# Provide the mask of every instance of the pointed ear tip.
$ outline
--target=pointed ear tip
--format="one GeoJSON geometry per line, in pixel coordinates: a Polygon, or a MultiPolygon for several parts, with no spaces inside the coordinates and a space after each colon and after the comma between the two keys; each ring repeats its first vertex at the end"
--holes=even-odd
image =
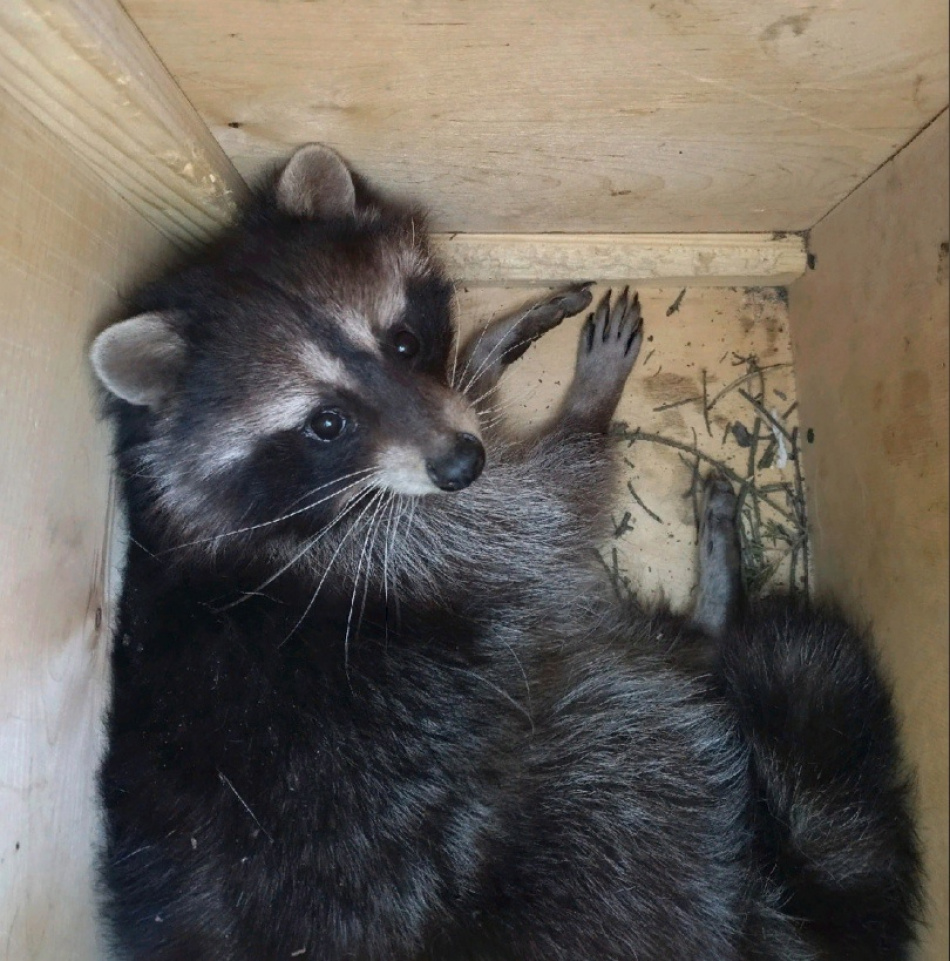
{"type": "Polygon", "coordinates": [[[120,398],[136,404],[149,404],[158,399],[181,364],[184,353],[184,343],[162,314],[146,313],[114,324],[98,334],[90,345],[89,356],[92,368],[99,380],[106,389],[120,398]]]}
{"type": "Polygon", "coordinates": [[[122,326],[121,322],[104,329],[93,340],[89,348],[88,355],[91,366],[101,386],[111,393],[121,397],[121,393],[117,388],[117,367],[121,367],[123,358],[123,344],[124,332],[118,329],[122,326]]]}
{"type": "Polygon", "coordinates": [[[141,337],[148,334],[155,335],[160,333],[167,336],[170,330],[165,318],[161,313],[153,312],[145,312],[116,322],[109,325],[97,334],[90,345],[90,354],[102,357],[112,347],[121,344],[131,336],[141,337]]]}

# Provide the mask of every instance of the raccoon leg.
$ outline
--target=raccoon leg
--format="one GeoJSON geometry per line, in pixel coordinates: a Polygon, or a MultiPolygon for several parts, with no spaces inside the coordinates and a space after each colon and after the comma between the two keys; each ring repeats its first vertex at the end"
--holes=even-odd
{"type": "Polygon", "coordinates": [[[637,358],[642,342],[642,320],[638,295],[629,296],[629,289],[625,290],[611,305],[611,290],[607,292],[584,324],[579,342],[574,376],[562,406],[552,426],[559,432],[606,433],[629,374],[637,358]]]}
{"type": "Polygon", "coordinates": [[[511,313],[496,319],[481,331],[472,335],[462,349],[458,366],[458,387],[470,398],[480,398],[497,384],[506,367],[521,357],[532,343],[566,319],[582,311],[591,303],[589,284],[580,284],[561,289],[541,300],[522,307],[511,313]]]}
{"type": "Polygon", "coordinates": [[[741,553],[737,521],[737,499],[730,483],[714,472],[705,481],[704,506],[700,524],[699,541],[699,578],[697,594],[691,620],[694,625],[712,638],[718,638],[737,622],[744,600],[741,573],[741,553]]]}
{"type": "Polygon", "coordinates": [[[537,476],[553,478],[551,490],[586,527],[593,544],[606,536],[617,464],[607,432],[628,375],[636,360],[642,343],[642,324],[638,297],[625,290],[612,305],[609,290],[583,325],[578,346],[574,376],[561,406],[550,420],[522,438],[521,449],[523,456],[532,459],[537,476]]]}

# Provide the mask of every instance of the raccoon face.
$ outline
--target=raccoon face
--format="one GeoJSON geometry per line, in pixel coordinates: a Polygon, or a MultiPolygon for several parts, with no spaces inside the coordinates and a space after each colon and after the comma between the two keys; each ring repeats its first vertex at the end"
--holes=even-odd
{"type": "Polygon", "coordinates": [[[311,536],[356,497],[372,491],[414,496],[457,491],[476,481],[486,460],[475,413],[448,381],[454,340],[450,286],[430,257],[419,215],[367,196],[339,157],[328,148],[311,145],[297,151],[277,178],[272,191],[248,220],[215,250],[146,294],[146,311],[101,333],[92,347],[92,364],[103,385],[119,400],[120,466],[145,489],[144,502],[176,536],[212,539],[236,530],[311,536]]]}

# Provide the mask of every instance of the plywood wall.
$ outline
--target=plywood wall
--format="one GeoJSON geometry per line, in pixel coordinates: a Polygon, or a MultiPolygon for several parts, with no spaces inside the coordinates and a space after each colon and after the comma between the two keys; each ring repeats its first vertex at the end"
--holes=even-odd
{"type": "Polygon", "coordinates": [[[411,4],[382,0],[125,0],[125,6],[240,171],[249,175],[299,142],[325,140],[390,187],[422,196],[433,208],[439,229],[467,232],[691,232],[807,229],[947,104],[948,9],[945,0],[643,0],[416,0],[411,4]]]}
{"type": "Polygon", "coordinates": [[[168,242],[91,173],[54,136],[5,98],[0,98],[0,533],[0,957],[14,961],[100,961],[105,956],[94,926],[92,856],[97,824],[93,780],[100,744],[99,718],[105,702],[109,616],[110,475],[106,432],[95,417],[95,402],[85,356],[92,330],[114,316],[121,294],[168,253],[168,242]]]}
{"type": "Polygon", "coordinates": [[[948,768],[948,438],[948,289],[950,238],[948,223],[948,122],[946,113],[816,227],[811,238],[817,268],[791,289],[791,317],[802,425],[815,439],[805,450],[818,586],[842,599],[857,616],[869,619],[895,680],[909,748],[918,767],[923,835],[930,875],[928,922],[923,957],[930,961],[948,957],[948,768]]]}

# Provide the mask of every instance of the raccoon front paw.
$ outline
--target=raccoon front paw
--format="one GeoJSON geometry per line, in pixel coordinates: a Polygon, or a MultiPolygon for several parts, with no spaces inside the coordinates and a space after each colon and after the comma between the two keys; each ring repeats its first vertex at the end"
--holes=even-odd
{"type": "Polygon", "coordinates": [[[621,295],[611,304],[612,292],[608,290],[582,328],[578,349],[574,378],[565,403],[564,416],[575,425],[588,430],[606,430],[622,393],[627,378],[638,356],[643,340],[642,318],[638,295],[634,293],[631,299],[629,288],[625,288],[621,295]]]}
{"type": "Polygon", "coordinates": [[[626,288],[611,307],[612,291],[608,290],[599,303],[594,313],[589,316],[583,328],[577,363],[578,374],[589,367],[600,380],[610,372],[624,382],[637,358],[642,342],[642,319],[638,294],[629,297],[629,288],[626,288]],[[603,364],[611,365],[608,370],[604,370],[603,364]]]}
{"type": "Polygon", "coordinates": [[[521,357],[532,343],[561,323],[565,319],[581,312],[590,304],[592,297],[589,282],[560,289],[541,301],[530,306],[515,321],[505,338],[501,359],[503,365],[509,365],[521,357]]]}
{"type": "Polygon", "coordinates": [[[505,369],[524,354],[529,346],[568,317],[581,312],[589,305],[592,297],[589,282],[562,288],[539,301],[523,307],[497,319],[472,337],[462,350],[457,381],[458,388],[471,397],[480,397],[496,385],[505,369]]]}

